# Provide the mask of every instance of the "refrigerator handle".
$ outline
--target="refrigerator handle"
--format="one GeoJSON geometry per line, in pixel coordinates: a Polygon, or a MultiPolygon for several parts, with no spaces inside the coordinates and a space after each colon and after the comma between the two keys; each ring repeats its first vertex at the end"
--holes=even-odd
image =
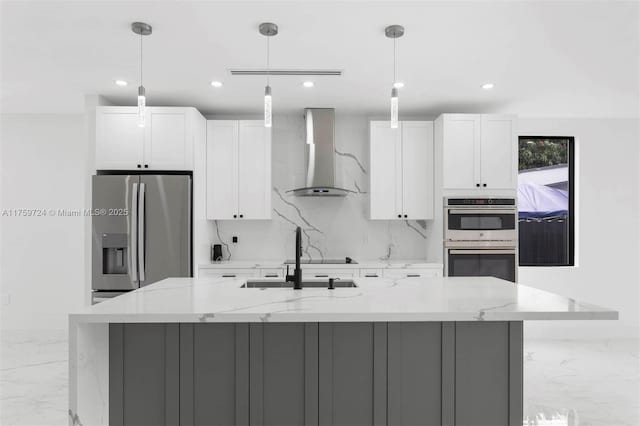
{"type": "Polygon", "coordinates": [[[133,183],[131,194],[131,206],[129,220],[130,224],[129,235],[129,274],[131,282],[135,284],[138,280],[137,267],[137,251],[138,253],[137,245],[138,233],[137,229],[138,213],[138,201],[137,203],[138,195],[138,183],[133,183]]]}
{"type": "Polygon", "coordinates": [[[138,201],[138,249],[138,257],[139,279],[141,283],[145,280],[145,195],[146,183],[140,183],[140,187],[138,201]]]}

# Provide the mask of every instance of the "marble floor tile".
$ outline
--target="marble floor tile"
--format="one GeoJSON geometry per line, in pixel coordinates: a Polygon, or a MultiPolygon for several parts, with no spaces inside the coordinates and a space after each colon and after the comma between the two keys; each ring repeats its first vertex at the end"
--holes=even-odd
{"type": "MultiPolygon", "coordinates": [[[[570,340],[560,341],[525,341],[525,417],[523,426],[640,426],[640,374],[639,341],[606,340],[602,341],[588,341],[570,340]]],[[[0,424],[4,426],[68,426],[67,397],[68,385],[67,344],[66,333],[62,331],[12,332],[2,332],[0,343],[0,424]]]]}
{"type": "Polygon", "coordinates": [[[544,341],[526,341],[524,350],[525,366],[524,412],[525,416],[524,426],[640,426],[640,375],[639,340],[604,340],[592,341],[562,340],[558,341],[546,340],[544,341]]]}
{"type": "Polygon", "coordinates": [[[35,426],[68,425],[68,345],[66,331],[34,331],[25,332],[3,331],[0,340],[0,426],[35,426]]]}

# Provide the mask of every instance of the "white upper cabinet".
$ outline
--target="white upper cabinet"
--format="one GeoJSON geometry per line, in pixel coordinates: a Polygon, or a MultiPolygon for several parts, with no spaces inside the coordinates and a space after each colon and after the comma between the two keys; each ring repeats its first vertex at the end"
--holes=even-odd
{"type": "Polygon", "coordinates": [[[137,108],[125,107],[98,107],[96,115],[96,166],[97,170],[122,169],[135,169],[144,163],[144,128],[138,127],[137,108]]]}
{"type": "Polygon", "coordinates": [[[370,126],[370,219],[387,219],[398,218],[402,211],[401,170],[401,129],[390,129],[389,122],[373,121],[370,126]]]}
{"type": "Polygon", "coordinates": [[[481,122],[480,115],[452,114],[446,116],[444,120],[445,137],[443,147],[443,188],[473,188],[480,182],[480,158],[478,154],[480,150],[480,128],[481,122]]]}
{"type": "Polygon", "coordinates": [[[480,153],[481,175],[482,186],[491,189],[515,189],[517,185],[518,155],[518,144],[516,130],[516,120],[514,116],[494,115],[483,115],[481,122],[481,149],[480,153]]]}
{"type": "Polygon", "coordinates": [[[485,192],[495,190],[515,190],[517,183],[517,156],[516,117],[504,115],[456,114],[444,114],[437,119],[436,124],[442,128],[438,133],[442,140],[437,142],[442,144],[443,190],[471,190],[485,192]]]}
{"type": "Polygon", "coordinates": [[[217,120],[215,121],[207,121],[207,219],[232,219],[237,218],[238,210],[238,121],[217,120]]]}
{"type": "Polygon", "coordinates": [[[207,219],[218,220],[271,219],[271,130],[264,127],[263,121],[209,120],[207,124],[207,219]]]}
{"type": "Polygon", "coordinates": [[[193,170],[193,141],[197,134],[197,126],[201,124],[202,117],[194,108],[174,107],[147,107],[146,127],[140,128],[137,124],[137,107],[98,107],[96,114],[96,170],[193,170]]]}
{"type": "Polygon", "coordinates": [[[148,113],[145,142],[145,162],[150,168],[158,170],[182,170],[191,169],[193,144],[188,139],[188,110],[184,108],[168,108],[152,107],[148,113]]]}
{"type": "Polygon", "coordinates": [[[434,140],[434,129],[433,122],[404,121],[401,126],[402,130],[402,182],[403,218],[416,219],[430,219],[434,218],[433,205],[434,140]]]}
{"type": "Polygon", "coordinates": [[[269,129],[264,127],[264,121],[239,121],[238,153],[238,210],[240,218],[249,219],[271,219],[271,134],[269,129]]]}
{"type": "Polygon", "coordinates": [[[370,129],[370,219],[399,220],[427,220],[434,218],[433,205],[433,183],[434,149],[433,122],[413,121],[402,121],[397,129],[391,129],[388,121],[371,121],[370,129]]]}

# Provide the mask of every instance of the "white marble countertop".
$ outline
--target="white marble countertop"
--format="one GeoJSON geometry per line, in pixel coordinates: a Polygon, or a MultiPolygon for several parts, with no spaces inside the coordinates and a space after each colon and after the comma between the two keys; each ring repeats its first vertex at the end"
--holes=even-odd
{"type": "MultiPolygon", "coordinates": [[[[412,259],[404,260],[400,259],[398,260],[364,260],[357,263],[321,264],[302,262],[303,267],[310,268],[351,269],[378,268],[434,268],[443,269],[443,263],[435,263],[424,260],[416,259],[412,259]]],[[[285,268],[285,260],[239,260],[235,261],[226,261],[212,262],[198,265],[199,268],[208,268],[213,269],[222,268],[245,268],[249,269],[276,268],[285,268]]]]}
{"type": "Polygon", "coordinates": [[[247,280],[236,278],[169,278],[70,315],[70,322],[106,323],[111,322],[331,322],[420,321],[483,321],[556,320],[611,320],[619,318],[616,311],[526,286],[488,277],[447,277],[443,278],[405,278],[396,280],[381,278],[355,278],[358,288],[340,288],[333,290],[322,288],[306,288],[298,291],[290,288],[248,289],[241,287],[247,280]]]}

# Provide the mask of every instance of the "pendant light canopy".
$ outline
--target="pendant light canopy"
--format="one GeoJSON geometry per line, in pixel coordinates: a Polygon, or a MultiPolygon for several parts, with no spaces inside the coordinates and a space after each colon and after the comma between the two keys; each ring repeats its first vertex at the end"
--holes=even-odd
{"type": "Polygon", "coordinates": [[[278,28],[276,24],[267,22],[259,25],[259,33],[266,37],[267,41],[267,47],[266,51],[267,55],[266,59],[267,71],[267,82],[264,93],[264,127],[272,127],[272,98],[269,78],[270,74],[270,61],[269,38],[278,34],[278,28]]]}
{"type": "Polygon", "coordinates": [[[396,39],[404,35],[404,27],[400,25],[392,25],[385,28],[385,36],[393,39],[393,78],[390,103],[390,128],[398,128],[398,89],[396,86],[396,39]]]}
{"type": "Polygon", "coordinates": [[[138,96],[137,100],[138,110],[138,127],[145,127],[146,101],[146,96],[145,89],[143,85],[143,36],[147,36],[152,34],[152,27],[148,24],[141,22],[135,22],[131,24],[131,30],[136,34],[140,35],[140,84],[138,88],[138,96]]]}

